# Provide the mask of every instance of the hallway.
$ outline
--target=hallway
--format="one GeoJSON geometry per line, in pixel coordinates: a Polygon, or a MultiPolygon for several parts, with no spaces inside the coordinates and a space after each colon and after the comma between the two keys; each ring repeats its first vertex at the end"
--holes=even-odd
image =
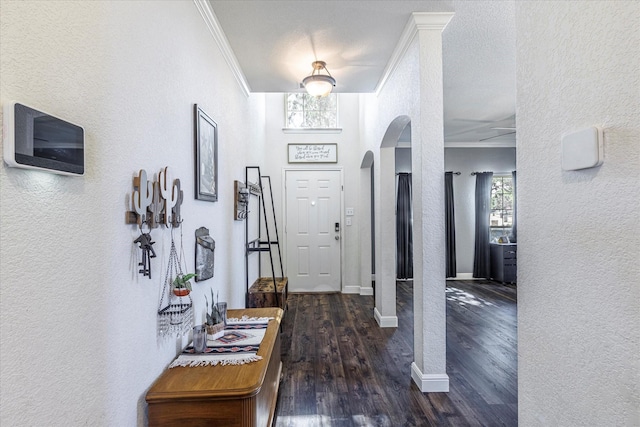
{"type": "Polygon", "coordinates": [[[275,426],[517,426],[517,377],[516,288],[487,281],[461,282],[448,281],[447,286],[447,372],[450,378],[450,392],[422,394],[410,378],[410,366],[413,360],[412,282],[398,282],[397,295],[398,328],[379,328],[372,317],[373,297],[344,294],[291,294],[282,337],[283,373],[275,426]]]}

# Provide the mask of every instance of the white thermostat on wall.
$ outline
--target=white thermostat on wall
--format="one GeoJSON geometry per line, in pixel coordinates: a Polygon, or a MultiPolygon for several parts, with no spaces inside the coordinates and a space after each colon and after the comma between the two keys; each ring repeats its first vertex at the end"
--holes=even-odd
{"type": "Polygon", "coordinates": [[[564,134],[561,139],[562,165],[562,169],[566,171],[578,170],[595,167],[601,165],[604,159],[603,150],[603,132],[601,128],[597,127],[591,127],[581,130],[564,134]]]}
{"type": "Polygon", "coordinates": [[[4,105],[3,142],[3,155],[6,165],[13,167],[36,169],[66,175],[83,175],[85,170],[84,128],[17,102],[9,102],[4,105]]]}

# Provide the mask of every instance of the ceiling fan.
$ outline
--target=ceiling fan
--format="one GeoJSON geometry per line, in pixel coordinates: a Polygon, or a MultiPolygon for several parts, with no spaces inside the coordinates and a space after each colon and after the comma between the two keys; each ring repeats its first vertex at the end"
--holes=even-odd
{"type": "Polygon", "coordinates": [[[504,136],[511,135],[516,133],[515,120],[515,115],[503,119],[493,120],[461,119],[452,119],[451,122],[467,122],[475,125],[468,126],[464,129],[456,132],[445,135],[449,138],[464,134],[475,133],[481,134],[484,133],[498,132],[498,134],[479,139],[479,141],[486,141],[504,136]]]}

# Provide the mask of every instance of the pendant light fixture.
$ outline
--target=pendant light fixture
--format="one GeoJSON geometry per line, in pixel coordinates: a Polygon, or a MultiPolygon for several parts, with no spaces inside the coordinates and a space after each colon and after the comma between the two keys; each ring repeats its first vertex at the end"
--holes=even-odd
{"type": "Polygon", "coordinates": [[[331,92],[336,83],[336,81],[327,70],[325,61],[315,61],[312,63],[313,69],[311,75],[304,78],[302,82],[308,94],[317,97],[325,97],[331,92]],[[328,74],[319,74],[323,69],[328,74]]]}

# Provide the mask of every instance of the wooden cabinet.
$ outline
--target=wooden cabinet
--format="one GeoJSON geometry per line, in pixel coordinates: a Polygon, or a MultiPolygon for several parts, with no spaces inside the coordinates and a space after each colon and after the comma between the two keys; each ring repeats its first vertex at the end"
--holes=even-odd
{"type": "Polygon", "coordinates": [[[282,365],[281,361],[279,328],[283,312],[280,308],[258,308],[254,309],[228,310],[228,317],[240,317],[244,315],[255,317],[275,317],[270,321],[257,354],[263,357],[262,360],[242,365],[186,367],[176,367],[165,371],[151,387],[147,393],[149,426],[240,426],[259,427],[270,426],[273,422],[282,365]]]}
{"type": "Polygon", "coordinates": [[[517,244],[513,243],[508,244],[490,244],[490,252],[491,278],[497,281],[503,282],[516,283],[517,273],[517,244]]]}

